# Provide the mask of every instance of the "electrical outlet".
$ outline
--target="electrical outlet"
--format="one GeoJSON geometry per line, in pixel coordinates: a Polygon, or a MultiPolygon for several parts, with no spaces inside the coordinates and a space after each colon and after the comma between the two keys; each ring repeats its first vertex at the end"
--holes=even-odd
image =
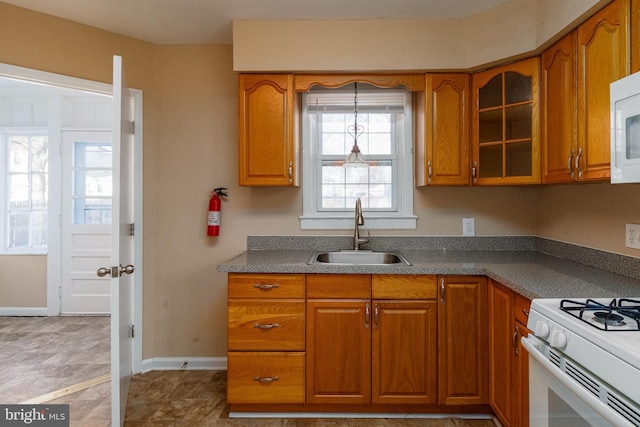
{"type": "Polygon", "coordinates": [[[640,224],[626,224],[625,246],[629,248],[640,249],[640,224]]]}
{"type": "Polygon", "coordinates": [[[463,236],[475,236],[475,227],[474,218],[463,218],[463,236]]]}

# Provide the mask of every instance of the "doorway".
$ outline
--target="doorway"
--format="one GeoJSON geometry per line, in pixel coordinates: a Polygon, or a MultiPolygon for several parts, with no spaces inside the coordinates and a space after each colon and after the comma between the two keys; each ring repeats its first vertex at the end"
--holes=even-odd
{"type": "MultiPolygon", "coordinates": [[[[100,111],[111,111],[112,85],[4,64],[0,64],[0,79],[10,81],[16,86],[39,87],[48,93],[59,92],[76,96],[75,105],[62,95],[55,101],[48,97],[43,111],[40,104],[28,106],[15,110],[34,113],[36,118],[49,117],[45,125],[49,143],[49,159],[48,170],[51,177],[56,177],[48,181],[48,246],[38,255],[46,257],[46,296],[42,297],[44,307],[23,307],[26,314],[10,312],[14,315],[38,315],[57,316],[64,312],[61,303],[63,267],[69,275],[69,260],[85,264],[81,270],[88,280],[90,274],[95,278],[95,269],[89,273],[90,265],[97,261],[90,261],[85,257],[63,261],[63,233],[69,236],[82,235],[62,226],[65,220],[65,199],[62,195],[64,139],[66,135],[74,139],[82,140],[86,137],[77,138],[81,132],[111,132],[111,123],[102,123],[102,127],[89,125],[89,122],[97,117],[104,117],[100,111]],[[65,113],[50,115],[48,111],[52,105],[65,113]],[[97,97],[108,102],[91,104],[87,99],[97,97]]],[[[133,285],[133,322],[136,332],[133,341],[133,373],[141,372],[142,364],[142,221],[142,92],[138,90],[131,90],[134,108],[134,119],[137,129],[133,138],[133,150],[132,157],[133,167],[135,224],[134,249],[136,261],[136,273],[133,285]]],[[[85,201],[79,200],[78,209],[88,208],[98,215],[99,207],[89,205],[96,200],[85,193],[85,201]]],[[[84,148],[88,150],[95,148],[106,149],[99,138],[95,141],[88,140],[75,142],[87,142],[84,148]]]]}

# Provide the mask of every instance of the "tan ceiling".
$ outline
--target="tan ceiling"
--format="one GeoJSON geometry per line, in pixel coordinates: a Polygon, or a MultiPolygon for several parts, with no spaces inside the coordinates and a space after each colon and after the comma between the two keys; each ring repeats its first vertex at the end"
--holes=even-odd
{"type": "Polygon", "coordinates": [[[302,19],[330,20],[343,19],[438,19],[468,16],[494,7],[510,0],[1,0],[6,3],[60,17],[138,39],[158,44],[232,43],[232,21],[239,19],[277,20],[302,19]]]}

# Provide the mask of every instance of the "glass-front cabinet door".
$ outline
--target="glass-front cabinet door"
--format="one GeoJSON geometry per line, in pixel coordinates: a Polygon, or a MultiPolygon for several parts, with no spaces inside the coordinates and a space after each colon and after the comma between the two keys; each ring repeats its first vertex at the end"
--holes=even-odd
{"type": "Polygon", "coordinates": [[[540,162],[538,88],[539,58],[532,58],[526,60],[476,73],[473,77],[473,103],[472,138],[473,144],[472,177],[474,185],[529,184],[540,182],[540,162]]]}

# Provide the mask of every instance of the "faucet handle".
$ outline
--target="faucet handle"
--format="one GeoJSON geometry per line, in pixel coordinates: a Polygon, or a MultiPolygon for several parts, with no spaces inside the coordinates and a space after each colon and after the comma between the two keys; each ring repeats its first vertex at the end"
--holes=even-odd
{"type": "Polygon", "coordinates": [[[370,232],[371,231],[367,230],[367,237],[365,238],[358,238],[358,243],[361,244],[366,244],[370,242],[370,232]]]}

